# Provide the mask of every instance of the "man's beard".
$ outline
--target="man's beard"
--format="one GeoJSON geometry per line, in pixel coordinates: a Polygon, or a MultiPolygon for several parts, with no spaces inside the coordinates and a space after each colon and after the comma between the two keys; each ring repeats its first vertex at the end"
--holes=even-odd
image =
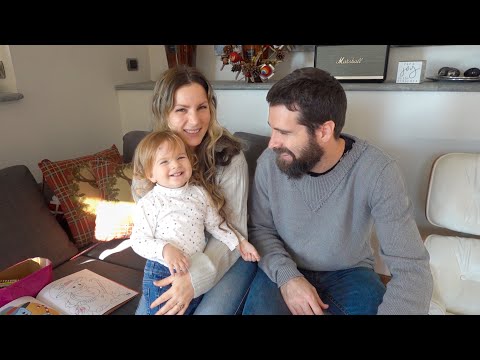
{"type": "Polygon", "coordinates": [[[288,149],[284,147],[278,148],[274,148],[273,151],[277,154],[276,163],[279,169],[290,178],[299,179],[309,172],[321,159],[323,157],[324,151],[315,140],[315,136],[309,136],[309,140],[306,147],[302,148],[298,158],[288,149]],[[289,154],[292,158],[292,162],[288,162],[280,158],[280,156],[285,153],[289,154]]]}

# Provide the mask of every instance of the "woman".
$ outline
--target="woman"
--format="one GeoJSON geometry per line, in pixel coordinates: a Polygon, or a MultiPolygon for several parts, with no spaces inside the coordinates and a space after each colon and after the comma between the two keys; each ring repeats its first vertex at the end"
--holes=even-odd
{"type": "MultiPolygon", "coordinates": [[[[194,68],[180,66],[166,71],[157,82],[154,91],[152,110],[155,117],[154,130],[164,130],[169,129],[175,131],[193,151],[197,159],[194,170],[204,174],[205,181],[204,185],[212,195],[214,202],[221,205],[224,201],[228,220],[243,236],[247,238],[247,217],[248,167],[242,151],[240,142],[218,123],[216,116],[216,98],[212,87],[204,75],[194,68]]],[[[247,262],[240,258],[238,250],[230,251],[227,246],[210,236],[205,252],[193,255],[190,260],[189,274],[172,276],[155,283],[158,287],[171,284],[171,288],[151,304],[147,304],[142,295],[136,314],[146,314],[148,305],[157,306],[161,303],[166,302],[157,314],[183,314],[193,298],[205,294],[194,314],[236,314],[246,294],[257,269],[256,264],[247,262]]],[[[136,201],[150,190],[150,186],[134,181],[131,186],[136,201]]]]}

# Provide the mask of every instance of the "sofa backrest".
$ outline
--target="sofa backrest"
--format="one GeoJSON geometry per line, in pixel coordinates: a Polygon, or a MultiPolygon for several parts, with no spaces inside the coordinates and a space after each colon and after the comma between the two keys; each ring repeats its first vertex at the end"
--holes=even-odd
{"type": "Polygon", "coordinates": [[[79,252],[65,232],[48,209],[41,192],[33,176],[27,167],[23,165],[18,165],[0,169],[0,247],[0,270],[30,257],[44,257],[51,260],[54,267],[66,261],[79,252]]]}
{"type": "Polygon", "coordinates": [[[244,145],[244,152],[248,166],[249,174],[249,187],[251,190],[252,186],[253,180],[256,167],[256,162],[258,158],[267,147],[270,137],[255,134],[244,132],[237,132],[233,135],[241,139],[244,145]]]}
{"type": "Polygon", "coordinates": [[[123,160],[126,164],[132,161],[135,150],[138,144],[150,131],[144,131],[134,130],[136,131],[131,131],[127,133],[123,136],[123,160]]]}

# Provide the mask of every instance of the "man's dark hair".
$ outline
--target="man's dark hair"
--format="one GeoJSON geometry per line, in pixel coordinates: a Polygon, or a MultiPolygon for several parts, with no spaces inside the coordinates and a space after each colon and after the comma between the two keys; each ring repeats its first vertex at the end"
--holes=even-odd
{"type": "Polygon", "coordinates": [[[326,121],[331,120],[335,123],[334,136],[338,139],[345,122],[345,118],[347,106],[347,101],[345,92],[339,81],[327,72],[318,68],[306,67],[294,71],[275,83],[268,92],[266,99],[270,106],[283,105],[291,111],[298,111],[299,115],[298,120],[299,124],[306,126],[310,134],[314,134],[315,130],[326,121]]]}

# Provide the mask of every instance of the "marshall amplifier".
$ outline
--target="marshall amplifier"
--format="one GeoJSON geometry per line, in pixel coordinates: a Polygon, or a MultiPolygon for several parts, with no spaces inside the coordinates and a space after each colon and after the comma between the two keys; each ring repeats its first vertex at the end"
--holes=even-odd
{"type": "Polygon", "coordinates": [[[347,45],[325,46],[316,45],[315,48],[315,55],[314,66],[327,71],[337,79],[342,82],[383,82],[385,79],[388,61],[389,45],[347,45]]]}

